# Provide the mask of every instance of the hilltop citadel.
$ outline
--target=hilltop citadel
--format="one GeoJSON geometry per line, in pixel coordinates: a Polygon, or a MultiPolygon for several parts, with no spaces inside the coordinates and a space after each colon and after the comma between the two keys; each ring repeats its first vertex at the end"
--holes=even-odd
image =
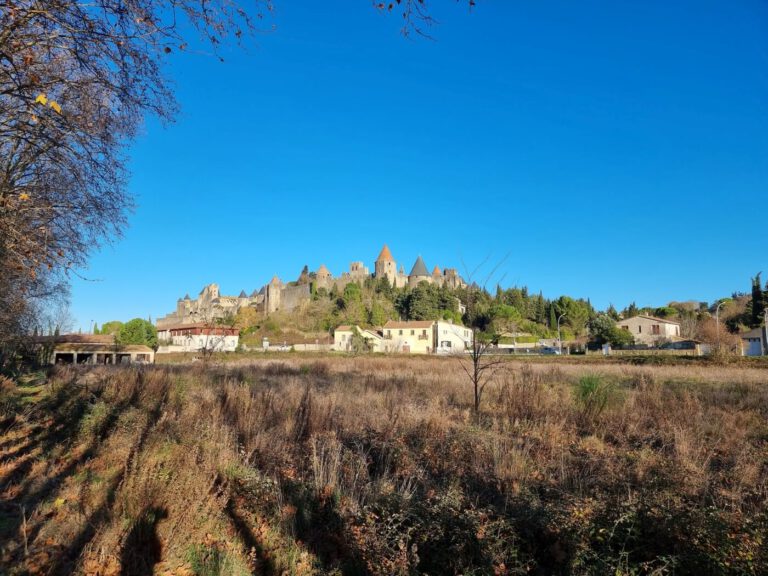
{"type": "Polygon", "coordinates": [[[313,292],[320,290],[330,291],[335,287],[340,293],[347,284],[354,282],[362,284],[368,279],[386,278],[390,285],[397,288],[414,287],[423,281],[432,284],[454,288],[466,286],[465,282],[455,268],[446,268],[442,270],[436,265],[430,273],[422,257],[418,256],[408,275],[401,264],[399,270],[388,246],[384,245],[375,262],[373,274],[361,261],[352,262],[348,270],[335,278],[323,263],[314,273],[304,267],[297,280],[285,283],[277,276],[260,289],[254,290],[249,296],[243,289],[238,296],[221,295],[219,286],[213,283],[204,287],[196,299],[191,299],[188,294],[177,301],[176,310],[159,319],[156,326],[161,329],[174,326],[205,322],[236,315],[238,311],[246,307],[252,307],[266,315],[280,311],[290,312],[311,299],[313,292]]]}

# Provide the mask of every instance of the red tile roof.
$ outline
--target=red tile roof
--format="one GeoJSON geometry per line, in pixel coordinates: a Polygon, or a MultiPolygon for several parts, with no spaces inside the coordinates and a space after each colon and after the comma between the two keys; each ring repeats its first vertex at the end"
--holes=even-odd
{"type": "Polygon", "coordinates": [[[385,244],[382,249],[376,261],[376,262],[385,261],[390,262],[394,262],[392,255],[387,245],[385,244]]]}

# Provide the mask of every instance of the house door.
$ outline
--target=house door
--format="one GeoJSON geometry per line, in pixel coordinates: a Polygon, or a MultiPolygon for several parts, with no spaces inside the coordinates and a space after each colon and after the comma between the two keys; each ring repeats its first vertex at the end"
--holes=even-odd
{"type": "Polygon", "coordinates": [[[410,353],[410,345],[408,344],[404,344],[402,348],[403,352],[406,353],[410,353]]]}

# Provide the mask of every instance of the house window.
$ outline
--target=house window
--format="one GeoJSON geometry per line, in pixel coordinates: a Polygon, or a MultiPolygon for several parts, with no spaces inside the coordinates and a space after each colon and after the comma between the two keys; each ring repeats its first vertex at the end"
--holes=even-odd
{"type": "Polygon", "coordinates": [[[658,324],[654,324],[653,326],[652,324],[652,334],[657,335],[661,334],[660,333],[660,327],[658,324]]]}
{"type": "Polygon", "coordinates": [[[401,330],[399,330],[399,335],[401,336],[403,335],[403,331],[401,330]]]}
{"type": "Polygon", "coordinates": [[[425,337],[427,335],[427,331],[425,328],[422,332],[422,333],[425,337]]]}
{"type": "Polygon", "coordinates": [[[412,336],[415,335],[415,330],[412,330],[410,331],[412,336]]]}
{"type": "Polygon", "coordinates": [[[638,326],[638,333],[642,333],[642,326],[638,326]]]}

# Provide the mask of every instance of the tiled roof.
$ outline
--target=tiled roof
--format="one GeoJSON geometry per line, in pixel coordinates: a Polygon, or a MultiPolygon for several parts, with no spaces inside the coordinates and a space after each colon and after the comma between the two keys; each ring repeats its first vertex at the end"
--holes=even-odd
{"type": "Polygon", "coordinates": [[[631,320],[635,318],[641,318],[654,321],[670,324],[676,325],[680,325],[680,322],[669,320],[651,316],[645,315],[637,315],[632,317],[621,320],[619,322],[631,320]]]}
{"type": "Polygon", "coordinates": [[[387,245],[385,244],[382,249],[376,261],[377,262],[383,261],[394,262],[392,255],[387,245]]]}
{"type": "Polygon", "coordinates": [[[53,342],[58,344],[67,343],[90,344],[110,344],[114,343],[115,339],[114,335],[108,334],[101,335],[87,334],[63,334],[56,336],[42,336],[38,337],[37,341],[42,342],[53,342]]]}
{"type": "Polygon", "coordinates": [[[424,261],[419,255],[411,271],[409,276],[424,277],[429,276],[427,268],[424,261]]]}
{"type": "Polygon", "coordinates": [[[434,321],[394,321],[390,320],[385,324],[384,329],[417,328],[428,328],[433,326],[434,321]]]}
{"type": "Polygon", "coordinates": [[[435,266],[432,273],[433,276],[440,276],[443,274],[438,266],[435,266]]]}

